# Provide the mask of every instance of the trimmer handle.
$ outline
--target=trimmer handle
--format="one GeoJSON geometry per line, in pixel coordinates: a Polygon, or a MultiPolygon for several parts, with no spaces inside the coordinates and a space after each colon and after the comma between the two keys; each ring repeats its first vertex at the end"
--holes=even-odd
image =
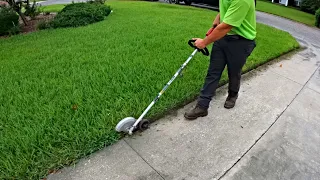
{"type": "Polygon", "coordinates": [[[206,36],[210,35],[212,32],[217,26],[217,24],[214,24],[212,28],[210,28],[206,34],[206,36]]]}
{"type": "MultiPolygon", "coordinates": [[[[203,53],[203,55],[209,56],[209,52],[207,48],[202,49],[198,49],[193,43],[194,42],[197,40],[189,40],[188,43],[191,47],[197,49],[201,52],[203,53]]],[[[206,34],[206,36],[210,35],[214,29],[214,27],[215,29],[217,25],[215,23],[212,28],[210,28],[206,34]]]]}
{"type": "Polygon", "coordinates": [[[188,43],[191,47],[197,49],[201,52],[202,52],[203,55],[208,56],[209,56],[209,52],[207,48],[205,47],[204,49],[200,49],[196,47],[193,43],[194,42],[197,40],[189,40],[188,43]]]}

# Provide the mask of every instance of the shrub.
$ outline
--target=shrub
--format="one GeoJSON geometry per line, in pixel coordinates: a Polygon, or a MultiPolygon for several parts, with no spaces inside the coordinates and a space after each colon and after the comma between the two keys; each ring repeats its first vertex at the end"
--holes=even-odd
{"type": "Polygon", "coordinates": [[[309,13],[315,14],[316,10],[320,8],[320,0],[303,0],[301,3],[301,10],[309,13]]]}
{"type": "Polygon", "coordinates": [[[8,30],[8,34],[11,35],[15,35],[20,33],[20,26],[16,25],[14,26],[8,30]]]}
{"type": "Polygon", "coordinates": [[[316,21],[315,25],[316,27],[320,28],[320,8],[316,11],[315,15],[316,17],[316,21]]]}
{"type": "Polygon", "coordinates": [[[37,24],[37,28],[40,30],[51,28],[51,26],[50,22],[48,22],[44,20],[42,21],[41,21],[37,24]]]}
{"type": "Polygon", "coordinates": [[[0,7],[0,35],[15,34],[19,32],[20,31],[19,24],[19,16],[12,8],[4,7],[0,7]]]}
{"type": "Polygon", "coordinates": [[[74,27],[83,26],[104,20],[105,16],[109,15],[111,11],[110,7],[101,4],[95,3],[74,3],[66,6],[61,10],[50,24],[53,28],[66,27],[74,27]]]}

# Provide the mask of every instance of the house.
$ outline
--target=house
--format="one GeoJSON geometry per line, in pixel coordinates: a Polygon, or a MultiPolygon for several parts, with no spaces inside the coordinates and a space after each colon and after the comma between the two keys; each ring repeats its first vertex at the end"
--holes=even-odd
{"type": "Polygon", "coordinates": [[[272,0],[272,3],[278,3],[286,6],[290,5],[295,6],[300,6],[300,5],[302,1],[303,0],[272,0]]]}

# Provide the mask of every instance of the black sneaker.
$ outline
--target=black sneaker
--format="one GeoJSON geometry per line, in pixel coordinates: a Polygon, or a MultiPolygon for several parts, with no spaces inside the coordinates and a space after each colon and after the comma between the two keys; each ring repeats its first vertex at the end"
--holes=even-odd
{"type": "Polygon", "coordinates": [[[198,106],[195,107],[195,108],[190,111],[185,113],[184,117],[189,120],[194,120],[198,118],[199,117],[203,117],[208,115],[208,110],[204,108],[202,108],[198,106]]]}
{"type": "Polygon", "coordinates": [[[229,94],[225,102],[224,106],[226,109],[230,109],[234,107],[237,99],[238,97],[238,93],[236,94],[229,94]]]}

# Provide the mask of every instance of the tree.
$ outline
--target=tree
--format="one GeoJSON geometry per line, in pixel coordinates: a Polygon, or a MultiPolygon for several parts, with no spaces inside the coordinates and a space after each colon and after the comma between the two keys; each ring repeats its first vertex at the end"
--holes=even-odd
{"type": "Polygon", "coordinates": [[[34,1],[32,6],[30,5],[30,1],[28,0],[6,0],[6,1],[19,15],[23,21],[25,25],[29,24],[27,22],[26,16],[28,16],[33,15],[37,13],[37,9],[35,1],[34,1]],[[22,8],[23,8],[27,11],[24,13],[22,13],[22,8]]]}
{"type": "Polygon", "coordinates": [[[23,21],[26,26],[28,24],[26,19],[23,13],[22,12],[23,3],[25,3],[29,4],[29,0],[24,1],[20,0],[6,0],[9,4],[19,15],[23,21]]]}

